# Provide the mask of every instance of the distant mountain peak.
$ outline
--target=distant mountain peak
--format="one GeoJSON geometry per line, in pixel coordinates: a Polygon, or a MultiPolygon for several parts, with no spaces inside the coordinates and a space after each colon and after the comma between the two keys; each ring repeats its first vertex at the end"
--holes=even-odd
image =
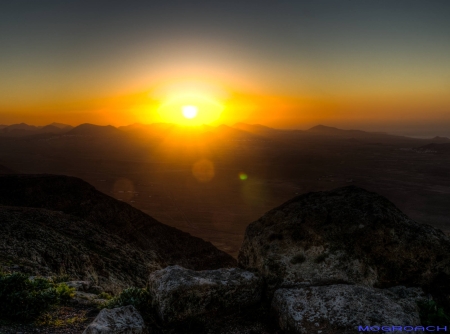
{"type": "Polygon", "coordinates": [[[60,129],[73,128],[73,126],[67,124],[55,122],[52,123],[46,126],[52,126],[56,127],[60,129]]]}
{"type": "Polygon", "coordinates": [[[231,127],[233,128],[241,131],[245,131],[252,134],[257,135],[262,135],[264,136],[268,134],[273,133],[279,130],[272,128],[259,124],[249,124],[241,122],[237,123],[236,123],[231,127]]]}
{"type": "Polygon", "coordinates": [[[339,131],[344,131],[335,127],[331,127],[323,125],[320,124],[320,125],[315,126],[307,130],[308,131],[334,131],[332,132],[339,131]]]}
{"type": "Polygon", "coordinates": [[[69,131],[68,130],[67,134],[72,135],[102,135],[109,134],[122,133],[120,130],[113,126],[109,125],[104,126],[96,125],[88,123],[84,123],[75,127],[69,131]]]}
{"type": "Polygon", "coordinates": [[[444,142],[450,141],[450,139],[448,137],[434,136],[436,137],[432,138],[433,141],[437,141],[444,142]]]}
{"type": "Polygon", "coordinates": [[[5,127],[5,129],[8,129],[13,130],[11,129],[20,130],[32,130],[37,129],[37,127],[32,125],[28,125],[28,124],[21,122],[23,123],[8,125],[10,126],[5,127]]]}
{"type": "Polygon", "coordinates": [[[238,122],[233,125],[233,127],[248,127],[261,128],[273,130],[275,129],[264,125],[258,124],[250,124],[242,122],[238,122]]]}
{"type": "Polygon", "coordinates": [[[74,128],[115,128],[114,126],[110,125],[104,125],[106,126],[99,125],[88,123],[83,123],[79,125],[74,128]]]}

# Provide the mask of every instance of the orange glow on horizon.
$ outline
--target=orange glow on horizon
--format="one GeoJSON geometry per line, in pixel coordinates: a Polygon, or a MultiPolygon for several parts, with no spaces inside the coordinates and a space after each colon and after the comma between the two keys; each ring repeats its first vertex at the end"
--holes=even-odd
{"type": "Polygon", "coordinates": [[[56,121],[74,126],[84,123],[119,126],[137,123],[149,124],[154,123],[174,123],[179,125],[194,126],[205,124],[215,126],[222,124],[231,125],[238,122],[256,123],[277,128],[305,128],[319,124],[345,127],[347,123],[354,127],[375,122],[391,122],[400,124],[403,119],[420,122],[425,118],[422,111],[429,110],[431,115],[440,120],[450,120],[448,109],[450,102],[448,96],[441,96],[439,92],[433,94],[423,93],[383,94],[374,92],[363,95],[349,92],[345,94],[327,95],[320,94],[276,95],[264,90],[252,89],[237,81],[233,83],[225,80],[222,84],[210,78],[190,79],[183,77],[162,81],[135,91],[129,90],[125,93],[111,92],[111,96],[100,96],[90,99],[44,101],[40,104],[32,101],[26,102],[22,105],[9,105],[4,100],[0,106],[1,124],[11,124],[24,122],[33,125],[46,125],[56,121]],[[183,115],[184,106],[196,106],[197,116],[188,118],[183,115]]]}

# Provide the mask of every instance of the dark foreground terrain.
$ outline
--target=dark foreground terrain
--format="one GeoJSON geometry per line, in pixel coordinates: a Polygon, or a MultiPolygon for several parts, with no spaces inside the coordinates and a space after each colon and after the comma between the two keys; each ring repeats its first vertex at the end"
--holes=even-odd
{"type": "Polygon", "coordinates": [[[450,326],[450,238],[439,229],[412,220],[385,197],[355,186],[346,186],[329,191],[311,192],[296,196],[266,213],[247,227],[237,262],[230,256],[204,241],[162,224],[129,205],[101,193],[82,180],[67,176],[9,174],[0,177],[0,333],[82,333],[116,333],[119,328],[136,333],[169,334],[193,333],[206,334],[275,334],[294,333],[353,334],[362,326],[385,324],[396,326],[412,326],[423,330],[424,326],[450,326]]]}

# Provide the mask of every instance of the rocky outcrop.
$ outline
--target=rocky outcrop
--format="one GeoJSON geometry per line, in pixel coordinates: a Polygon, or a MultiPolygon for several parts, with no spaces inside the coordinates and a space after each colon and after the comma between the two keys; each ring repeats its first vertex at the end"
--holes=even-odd
{"type": "Polygon", "coordinates": [[[310,333],[333,334],[344,334],[357,333],[359,328],[369,326],[373,328],[385,326],[420,326],[419,309],[416,302],[425,299],[421,288],[407,288],[400,286],[388,289],[378,289],[362,286],[341,284],[337,285],[309,287],[294,289],[280,289],[275,292],[272,307],[277,315],[281,329],[293,333],[306,334],[310,333]]]}
{"type": "Polygon", "coordinates": [[[143,318],[133,306],[125,306],[118,308],[101,310],[97,317],[95,319],[85,330],[82,334],[139,334],[144,333],[145,326],[143,318]]]}
{"type": "Polygon", "coordinates": [[[347,283],[384,288],[398,285],[413,286],[421,286],[437,295],[450,295],[450,240],[443,232],[428,225],[420,224],[410,219],[385,198],[357,187],[351,186],[327,192],[310,193],[299,196],[272,210],[248,226],[239,256],[239,265],[246,269],[259,271],[266,280],[269,292],[273,293],[278,287],[285,287],[347,283]]]}
{"type": "Polygon", "coordinates": [[[189,270],[178,266],[171,266],[151,274],[149,280],[149,290],[152,296],[155,309],[162,321],[168,323],[179,322],[208,313],[250,307],[261,300],[262,280],[253,273],[236,268],[200,271],[189,270]]]}

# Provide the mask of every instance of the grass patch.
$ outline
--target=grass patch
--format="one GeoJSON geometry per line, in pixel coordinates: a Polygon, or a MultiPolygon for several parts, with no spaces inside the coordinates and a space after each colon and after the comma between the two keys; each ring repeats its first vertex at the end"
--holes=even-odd
{"type": "Polygon", "coordinates": [[[450,315],[445,313],[443,308],[438,305],[434,300],[423,301],[418,303],[420,311],[419,313],[422,325],[427,326],[433,325],[444,326],[450,326],[450,315]]]}
{"type": "Polygon", "coordinates": [[[55,283],[60,283],[67,282],[71,281],[71,279],[69,275],[65,274],[59,274],[61,275],[54,276],[52,277],[52,281],[55,283]]]}
{"type": "Polygon", "coordinates": [[[60,327],[73,325],[78,323],[82,323],[86,321],[85,312],[79,315],[72,317],[65,318],[58,312],[46,312],[34,321],[34,325],[38,326],[47,327],[60,327]]]}
{"type": "Polygon", "coordinates": [[[105,292],[100,292],[102,293],[98,294],[98,298],[102,299],[111,300],[113,298],[110,294],[105,292]]]}
{"type": "Polygon", "coordinates": [[[58,305],[67,303],[74,296],[74,289],[64,284],[56,284],[51,280],[40,278],[29,279],[28,275],[20,273],[12,273],[10,274],[4,274],[0,275],[0,317],[5,320],[22,321],[33,321],[41,315],[58,305]]]}

